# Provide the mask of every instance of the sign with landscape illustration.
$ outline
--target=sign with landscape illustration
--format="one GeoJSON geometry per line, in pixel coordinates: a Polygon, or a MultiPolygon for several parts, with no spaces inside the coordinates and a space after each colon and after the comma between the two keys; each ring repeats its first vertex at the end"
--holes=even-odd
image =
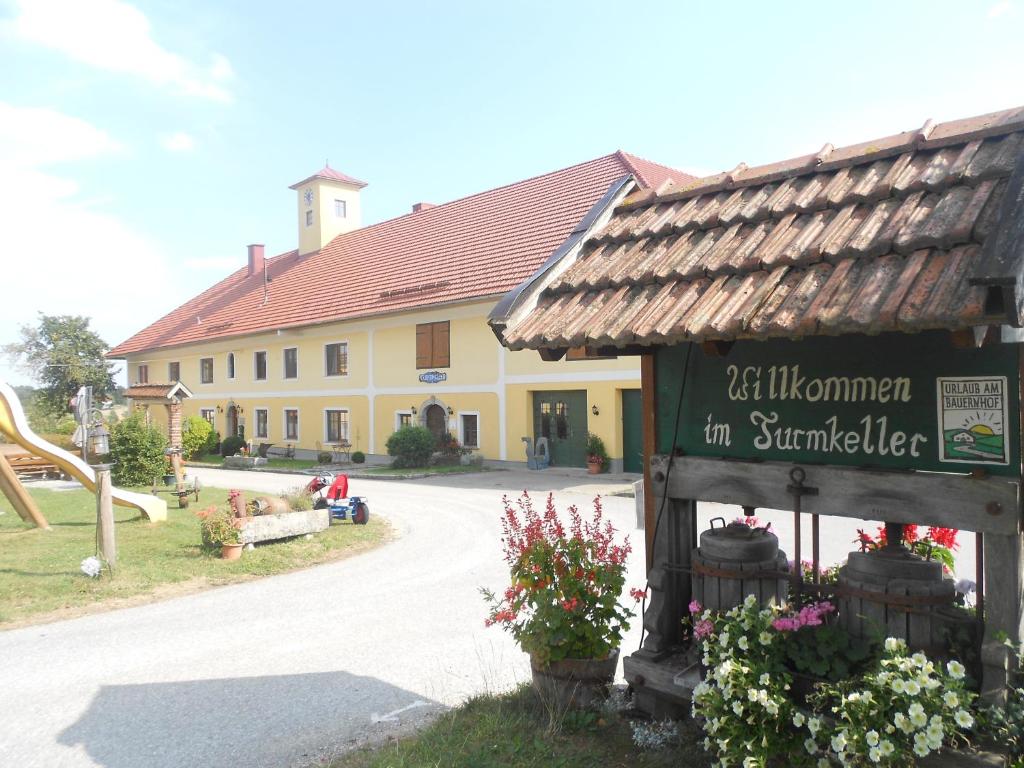
{"type": "Polygon", "coordinates": [[[1017,345],[1007,343],[967,349],[955,348],[946,332],[933,332],[911,335],[814,337],[799,341],[737,342],[722,356],[707,355],[699,345],[681,345],[656,352],[658,451],[664,454],[674,449],[690,455],[898,469],[913,469],[964,473],[977,468],[1001,475],[1019,475],[1020,435],[1017,345]]]}

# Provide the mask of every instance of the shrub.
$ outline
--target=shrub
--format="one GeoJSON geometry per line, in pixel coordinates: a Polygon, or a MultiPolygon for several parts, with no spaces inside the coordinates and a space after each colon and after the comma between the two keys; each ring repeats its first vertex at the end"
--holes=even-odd
{"type": "Polygon", "coordinates": [[[361,464],[365,462],[366,458],[365,454],[361,451],[356,451],[352,453],[351,459],[353,463],[361,464]]]}
{"type": "Polygon", "coordinates": [[[389,437],[386,444],[388,455],[393,457],[392,466],[396,468],[412,468],[428,466],[430,459],[435,447],[435,440],[433,435],[428,429],[418,426],[404,426],[389,437]]]}
{"type": "Polygon", "coordinates": [[[480,590],[489,604],[488,625],[498,624],[511,633],[534,660],[544,663],[570,658],[603,659],[618,648],[633,611],[619,603],[626,576],[626,559],[632,549],[627,539],[618,544],[613,523],[604,520],[599,498],[594,499],[594,513],[586,518],[574,507],[569,507],[569,525],[563,525],[554,506],[553,496],[549,494],[544,512],[536,511],[529,496],[524,492],[515,505],[503,497],[505,512],[502,522],[505,559],[509,566],[511,584],[500,597],[485,589],[480,590]]]}
{"type": "Polygon", "coordinates": [[[190,459],[204,452],[213,431],[212,425],[205,419],[198,416],[189,416],[184,423],[182,433],[182,454],[184,458],[190,459]]]}
{"type": "Polygon", "coordinates": [[[214,548],[226,544],[240,543],[241,539],[241,533],[237,519],[226,510],[213,505],[197,513],[201,520],[200,528],[203,545],[208,548],[214,548]]]}
{"type": "Polygon", "coordinates": [[[317,460],[318,464],[331,464],[333,456],[331,452],[327,451],[319,451],[317,454],[317,460]]]}
{"type": "Polygon", "coordinates": [[[125,486],[139,486],[151,483],[153,479],[164,474],[167,462],[164,453],[167,447],[167,439],[162,430],[146,424],[145,418],[141,412],[136,412],[110,427],[110,456],[113,463],[112,478],[115,484],[125,486]]]}
{"type": "Polygon", "coordinates": [[[459,465],[463,455],[469,453],[469,450],[462,447],[455,436],[450,433],[446,432],[437,442],[438,455],[434,457],[432,464],[440,466],[448,466],[459,465]]]}
{"type": "Polygon", "coordinates": [[[211,429],[206,442],[202,449],[202,454],[219,454],[220,452],[221,437],[219,432],[211,429]]]}
{"type": "Polygon", "coordinates": [[[313,502],[311,497],[301,486],[281,494],[281,498],[285,500],[293,511],[307,511],[313,509],[313,502]]]}
{"type": "Polygon", "coordinates": [[[602,438],[594,433],[588,433],[586,448],[587,458],[588,462],[599,462],[602,466],[602,471],[607,468],[609,461],[609,456],[602,438]]]}
{"type": "Polygon", "coordinates": [[[241,452],[241,449],[246,445],[246,441],[240,436],[234,435],[223,439],[221,442],[221,448],[220,453],[222,457],[233,456],[241,452]]]}

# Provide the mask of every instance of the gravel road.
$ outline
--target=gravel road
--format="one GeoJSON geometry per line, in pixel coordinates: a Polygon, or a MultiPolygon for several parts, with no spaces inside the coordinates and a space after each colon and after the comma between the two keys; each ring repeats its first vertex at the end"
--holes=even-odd
{"type": "MultiPolygon", "coordinates": [[[[503,588],[506,574],[500,548],[500,497],[506,492],[555,490],[560,508],[574,502],[585,509],[594,493],[613,490],[613,486],[590,484],[585,476],[506,471],[412,481],[353,480],[352,492],[369,497],[372,513],[387,518],[398,534],[396,540],[372,552],[310,569],[145,605],[0,633],[0,766],[54,768],[289,767],[319,764],[353,745],[400,733],[473,694],[506,689],[529,678],[528,661],[504,632],[482,627],[485,611],[478,587],[503,588]]],[[[205,485],[275,491],[295,487],[303,478],[282,474],[195,470],[205,485]]],[[[643,535],[634,529],[634,499],[607,497],[604,508],[620,530],[630,531],[636,548],[630,561],[629,586],[643,584],[643,535]]],[[[839,560],[849,548],[856,523],[823,519],[822,543],[825,560],[839,560]]],[[[768,514],[786,545],[791,536],[790,514],[768,514]]],[[[701,530],[713,515],[735,516],[739,510],[703,504],[701,530]]],[[[638,646],[639,618],[623,641],[623,656],[638,646]]]]}

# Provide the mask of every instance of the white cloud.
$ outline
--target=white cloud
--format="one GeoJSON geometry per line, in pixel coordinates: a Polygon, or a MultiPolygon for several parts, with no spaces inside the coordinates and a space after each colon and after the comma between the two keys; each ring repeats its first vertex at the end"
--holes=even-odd
{"type": "Polygon", "coordinates": [[[1013,3],[1009,0],[1002,0],[1001,2],[997,2],[988,9],[987,16],[990,19],[998,18],[1007,14],[1014,10],[1013,3]]]}
{"type": "Polygon", "coordinates": [[[14,32],[23,38],[62,52],[72,59],[102,70],[134,75],[157,85],[173,87],[186,94],[221,101],[228,101],[232,98],[225,85],[233,76],[231,65],[224,56],[214,53],[210,67],[205,68],[165,49],[152,38],[150,21],[136,8],[119,0],[18,0],[19,12],[13,23],[14,32]]]}
{"type": "Polygon", "coordinates": [[[163,136],[160,142],[162,147],[166,150],[172,152],[187,152],[192,151],[195,147],[195,140],[191,135],[183,132],[176,132],[176,133],[163,136]]]}
{"type": "MultiPolygon", "coordinates": [[[[137,232],[119,218],[79,198],[79,185],[74,179],[43,170],[47,163],[102,156],[118,151],[119,145],[100,129],[80,119],[50,110],[15,107],[0,101],[0,208],[4,213],[4,226],[0,228],[0,263],[4,264],[0,295],[0,344],[17,340],[19,326],[34,323],[37,311],[49,314],[81,314],[92,318],[93,326],[108,343],[116,344],[173,306],[175,275],[159,245],[137,232]]],[[[12,370],[5,359],[0,362],[0,377],[12,370]]]]}

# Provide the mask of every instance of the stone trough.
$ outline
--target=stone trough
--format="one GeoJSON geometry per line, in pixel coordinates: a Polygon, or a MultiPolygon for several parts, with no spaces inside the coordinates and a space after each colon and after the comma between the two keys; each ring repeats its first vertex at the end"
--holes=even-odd
{"type": "Polygon", "coordinates": [[[258,543],[314,534],[327,529],[330,523],[327,508],[314,510],[289,512],[251,517],[246,520],[241,531],[242,541],[246,549],[251,549],[258,543]]]}

